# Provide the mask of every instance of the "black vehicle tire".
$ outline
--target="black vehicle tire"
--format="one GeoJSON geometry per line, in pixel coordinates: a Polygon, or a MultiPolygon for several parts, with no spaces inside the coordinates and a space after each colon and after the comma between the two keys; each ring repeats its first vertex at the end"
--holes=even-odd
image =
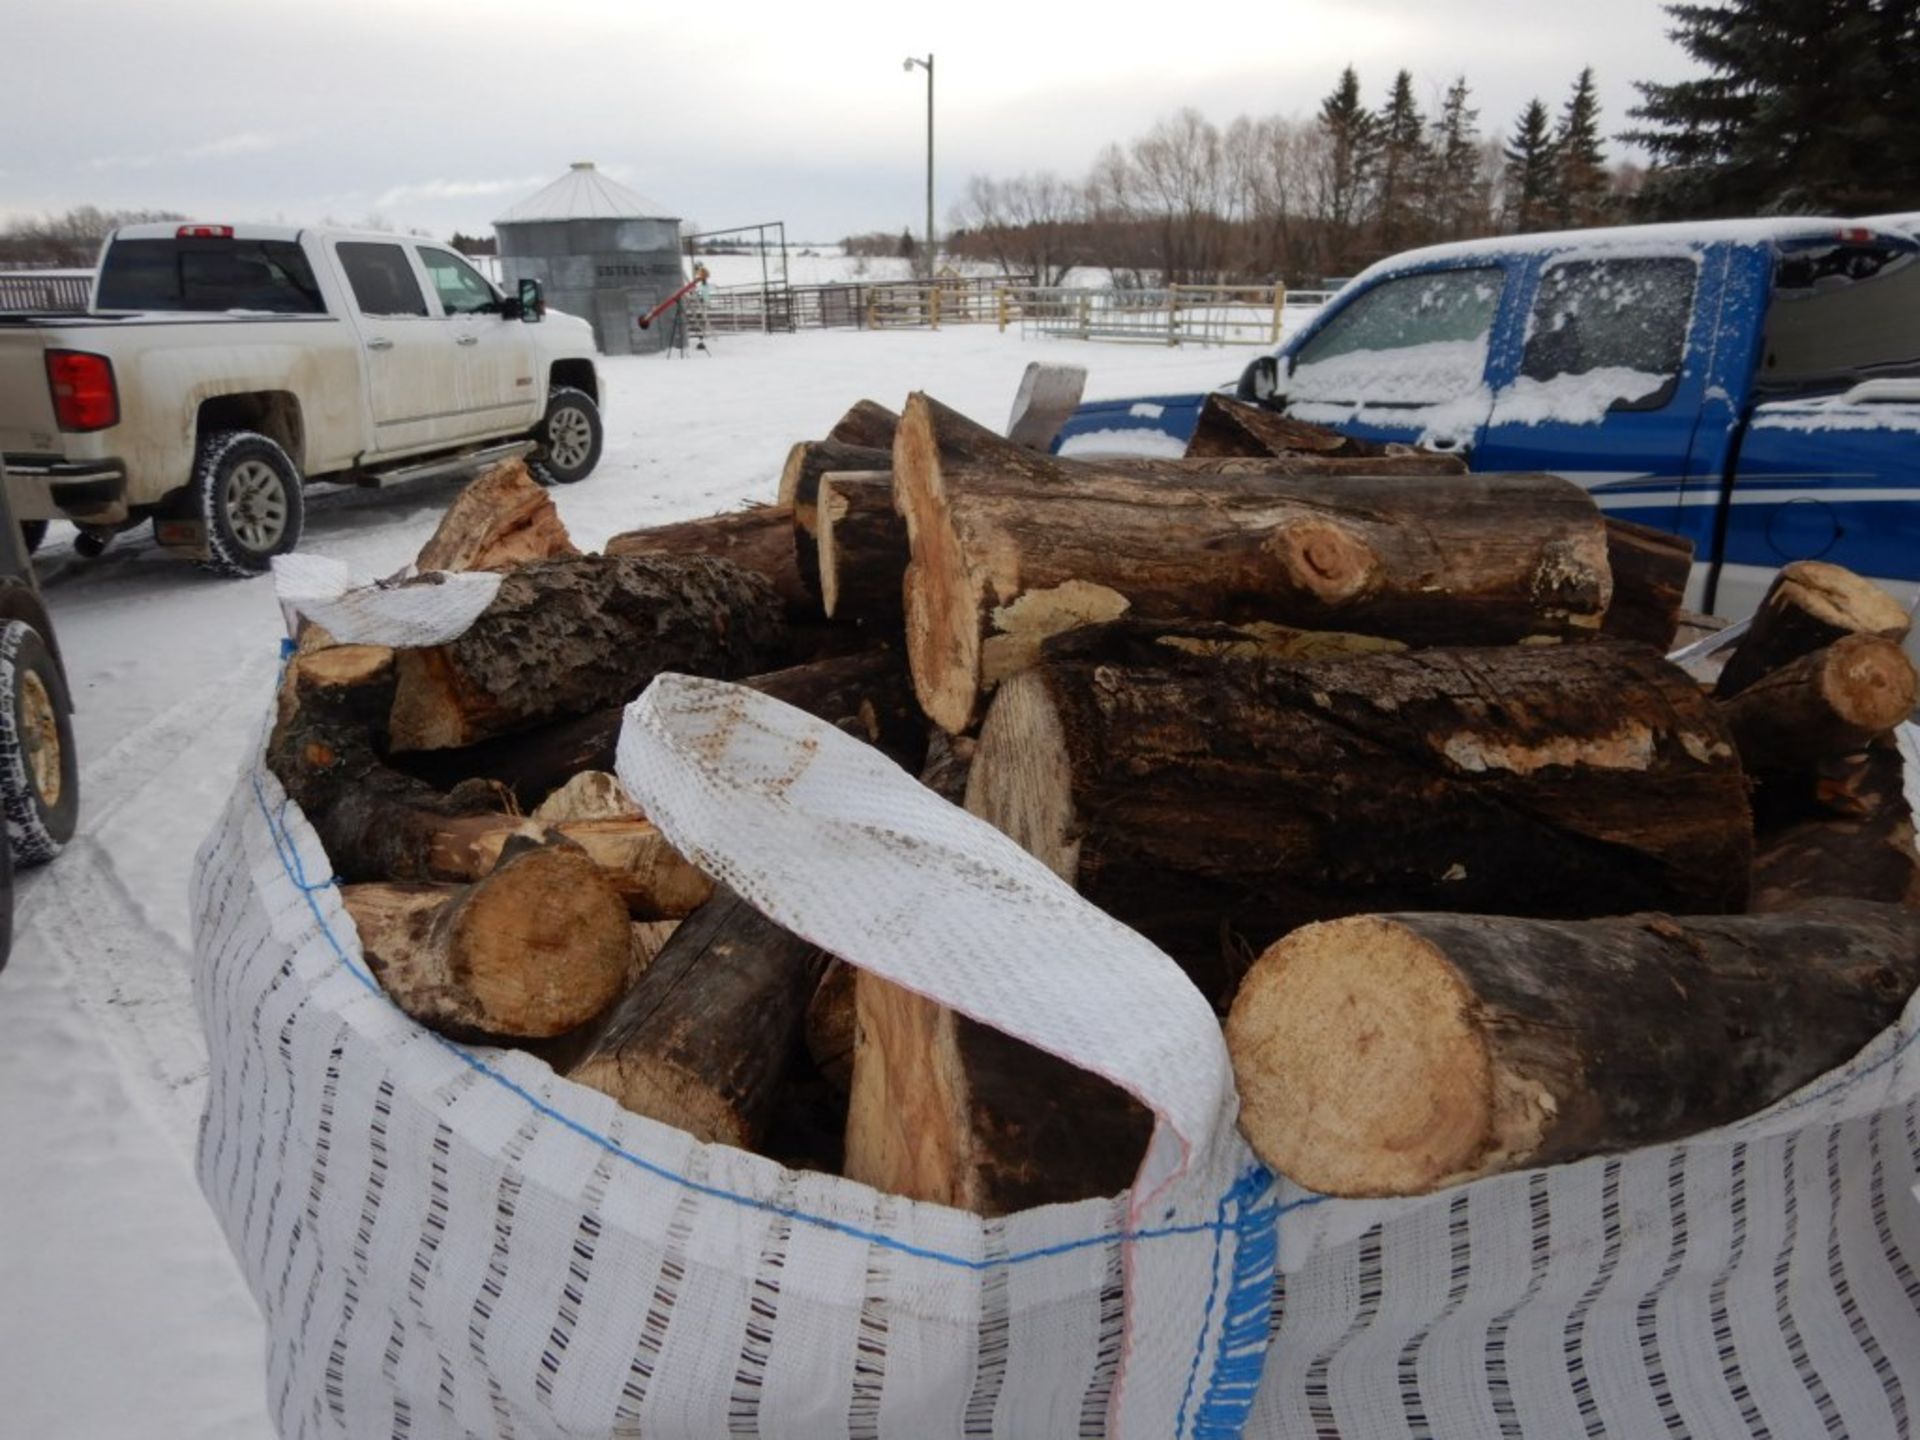
{"type": "Polygon", "coordinates": [[[201,568],[222,577],[241,578],[267,570],[273,556],[292,552],[299,542],[304,522],[303,486],[299,471],[277,441],[252,431],[221,431],[204,438],[191,485],[191,505],[205,523],[208,555],[201,568]]]}
{"type": "Polygon", "coordinates": [[[539,448],[527,459],[530,472],[541,484],[571,484],[586,478],[595,469],[602,450],[604,435],[599,411],[592,397],[573,387],[555,386],[550,393],[546,414],[533,436],[539,448]]]}
{"type": "Polygon", "coordinates": [[[27,866],[51,860],[74,834],[79,808],[77,761],[64,679],[40,632],[22,620],[0,621],[0,808],[4,809],[9,848],[14,865],[27,866]]]}
{"type": "Polygon", "coordinates": [[[24,520],[19,522],[20,530],[25,548],[29,555],[36,553],[44,541],[50,522],[41,518],[40,520],[24,520]]]}

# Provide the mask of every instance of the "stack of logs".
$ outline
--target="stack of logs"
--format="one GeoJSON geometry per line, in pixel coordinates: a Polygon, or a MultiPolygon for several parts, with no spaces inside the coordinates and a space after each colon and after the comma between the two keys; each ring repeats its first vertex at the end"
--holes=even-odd
{"type": "Polygon", "coordinates": [[[664,670],[740,681],[853,733],[1017,841],[1087,897],[1164,948],[1224,1016],[1250,1144],[1275,1168],[1311,1188],[1351,1195],[1419,1193],[1485,1174],[1676,1138],[1749,1114],[1846,1058],[1893,1020],[1920,980],[1920,874],[1892,731],[1916,702],[1903,607],[1859,577],[1818,562],[1788,566],[1711,688],[1667,661],[1692,557],[1687,541],[1605,518],[1581,489],[1550,475],[1469,475],[1456,457],[1359,441],[1215,396],[1183,459],[1071,460],[1025,450],[918,393],[899,414],[862,401],[822,440],[793,447],[772,505],[615,536],[597,556],[577,552],[546,495],[516,463],[464,490],[419,558],[419,570],[501,570],[498,596],[460,639],[424,650],[341,644],[308,623],[286,674],[268,762],[326,844],[372,971],[406,1012],[456,1038],[529,1048],[570,1077],[692,1134],[984,1214],[1117,1192],[1131,1183],[1151,1122],[1137,1102],[1104,1082],[827,955],[776,926],[673,852],[609,774],[623,706],[664,670]]]}

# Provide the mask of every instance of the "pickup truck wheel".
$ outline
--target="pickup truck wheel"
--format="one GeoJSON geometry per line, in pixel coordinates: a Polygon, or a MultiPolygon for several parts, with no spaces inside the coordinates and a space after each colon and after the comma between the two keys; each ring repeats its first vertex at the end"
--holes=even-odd
{"type": "Polygon", "coordinates": [[[46,537],[49,524],[48,520],[26,520],[19,522],[22,538],[28,554],[36,553],[46,537]]]}
{"type": "Polygon", "coordinates": [[[193,498],[206,527],[208,555],[202,567],[217,575],[239,578],[268,569],[273,556],[293,552],[303,529],[304,509],[301,476],[279,443],[254,431],[226,431],[213,434],[204,441],[194,475],[193,498]]]}
{"type": "Polygon", "coordinates": [[[603,427],[594,399],[576,388],[560,386],[551,391],[545,418],[533,433],[539,447],[527,461],[534,478],[545,484],[577,482],[587,477],[597,465],[603,443],[603,427]]]}
{"type": "Polygon", "coordinates": [[[4,809],[9,850],[15,865],[33,865],[52,859],[74,834],[79,808],[77,761],[64,682],[41,634],[31,625],[21,620],[0,621],[0,809],[4,809]]]}

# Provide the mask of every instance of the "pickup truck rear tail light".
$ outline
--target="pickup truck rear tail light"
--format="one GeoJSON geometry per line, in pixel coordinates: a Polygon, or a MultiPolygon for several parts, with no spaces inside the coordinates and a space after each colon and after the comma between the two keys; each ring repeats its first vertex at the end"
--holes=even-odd
{"type": "Polygon", "coordinates": [[[234,234],[233,226],[219,225],[190,224],[180,226],[176,233],[176,238],[207,238],[232,239],[234,234]]]}
{"type": "Polygon", "coordinates": [[[61,430],[68,432],[88,432],[108,428],[119,423],[120,415],[116,384],[110,359],[91,353],[55,349],[47,352],[45,362],[57,421],[61,430]]]}

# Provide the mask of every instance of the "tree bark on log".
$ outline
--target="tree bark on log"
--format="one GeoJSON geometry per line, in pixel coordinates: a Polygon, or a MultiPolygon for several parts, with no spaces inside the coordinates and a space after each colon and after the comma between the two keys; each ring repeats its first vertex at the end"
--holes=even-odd
{"type": "Polygon", "coordinates": [[[614,535],[602,549],[606,556],[707,556],[728,561],[764,578],[772,586],[791,620],[802,621],[820,617],[817,590],[802,579],[795,547],[792,510],[784,505],[756,505],[741,510],[614,535]]]}
{"type": "Polygon", "coordinates": [[[532,479],[523,462],[517,459],[492,467],[461,490],[416,559],[418,571],[462,571],[507,570],[532,561],[579,555],[547,491],[532,479]]]}
{"type": "Polygon", "coordinates": [[[956,734],[972,726],[991,687],[1031,663],[1043,638],[1067,629],[1117,618],[1253,621],[1360,632],[1422,644],[1506,643],[1535,638],[1581,638],[1597,633],[1611,593],[1602,520],[1584,491],[1553,476],[1490,475],[1402,478],[1195,475],[1176,462],[1121,468],[1059,460],[1001,443],[992,454],[956,455],[942,445],[951,412],[916,393],[896,436],[895,499],[907,523],[911,556],[905,583],[908,653],[917,693],[928,716],[956,734]]]}
{"type": "Polygon", "coordinates": [[[828,433],[827,439],[832,442],[890,451],[899,418],[896,412],[871,400],[862,400],[855,403],[828,433]]]}
{"type": "Polygon", "coordinates": [[[454,1033],[533,1038],[553,1037],[585,1023],[615,1000],[628,970],[632,941],[627,910],[587,857],[563,847],[535,847],[509,858],[484,879],[467,886],[381,883],[343,886],[341,899],[355,924],[368,965],[394,1002],[420,1022],[454,1033]]]}
{"type": "Polygon", "coordinates": [[[1609,568],[1612,576],[1612,597],[1603,620],[1602,633],[1610,637],[1647,644],[1664,654],[1674,648],[1680,625],[1681,606],[1692,569],[1693,545],[1690,539],[1610,517],[1605,520],[1609,568]]]}
{"type": "Polygon", "coordinates": [[[687,1131],[703,1142],[755,1148],[777,1108],[791,1061],[802,1048],[806,1007],[827,960],[822,951],[780,928],[732,892],[722,889],[674,932],[637,983],[612,1008],[567,1073],[571,1079],[609,1094],[630,1110],[687,1131]]]}
{"type": "Polygon", "coordinates": [[[1749,631],[1735,645],[1716,686],[1716,695],[1727,699],[1752,685],[1762,676],[1851,634],[1877,635],[1898,642],[1906,636],[1911,621],[1905,608],[1882,588],[1840,566],[1816,561],[1802,561],[1783,566],[1753,617],[1749,631]]]}
{"type": "Polygon", "coordinates": [[[805,1023],[805,1040],[807,1052],[817,1070],[842,1095],[850,1091],[857,1024],[855,1003],[856,969],[836,959],[827,967],[808,1004],[805,1023]]]}
{"type": "Polygon", "coordinates": [[[463,635],[441,646],[401,651],[389,732],[394,751],[451,748],[630,700],[663,669],[730,679],[762,671],[780,654],[785,635],[778,602],[764,578],[712,557],[631,556],[537,562],[507,573],[494,600],[463,635]]]}
{"type": "MultiPolygon", "coordinates": [[[[1329,427],[1290,418],[1282,414],[1217,394],[1207,395],[1185,452],[1188,458],[1298,454],[1337,456],[1377,456],[1385,453],[1385,446],[1348,436],[1329,427]]],[[[1464,463],[1458,463],[1457,470],[1465,470],[1464,463]]]]}
{"type": "Polygon", "coordinates": [[[1781,795],[1784,786],[1776,782],[1760,792],[1769,809],[1785,813],[1788,818],[1762,825],[1757,835],[1750,910],[1769,913],[1838,897],[1920,906],[1920,855],[1916,854],[1915,824],[1904,786],[1905,761],[1899,746],[1888,738],[1877,742],[1859,754],[1825,762],[1794,778],[1793,795],[1781,795]]]}
{"type": "Polygon", "coordinates": [[[1151,667],[1052,657],[1001,687],[979,736],[966,803],[1070,881],[1089,899],[1168,950],[1216,1006],[1224,1007],[1247,960],[1280,935],[1307,922],[1383,909],[1433,909],[1571,918],[1655,908],[1698,913],[1739,910],[1745,902],[1753,842],[1745,779],[1711,701],[1679,670],[1640,646],[1599,641],[1591,645],[1424,651],[1307,662],[1174,655],[1151,667]]]}
{"type": "Polygon", "coordinates": [[[1859,752],[1876,736],[1890,730],[1913,712],[1916,698],[1915,670],[1896,642],[1876,635],[1853,634],[1765,674],[1718,704],[1749,773],[1802,769],[1820,760],[1859,752]]]}
{"type": "Polygon", "coordinates": [[[829,618],[855,621],[887,637],[904,633],[903,580],[909,557],[906,527],[894,506],[891,472],[830,472],[822,480],[817,505],[817,560],[823,606],[829,618]]]}
{"type": "Polygon", "coordinates": [[[1261,1158],[1313,1191],[1346,1196],[1422,1194],[1483,1176],[1672,1141],[1752,1115],[1844,1061],[1895,1020],[1920,980],[1920,915],[1895,907],[1835,901],[1817,910],[1721,918],[1644,915],[1570,923],[1500,917],[1405,914],[1356,917],[1299,930],[1261,954],[1225,1026],[1242,1102],[1240,1128],[1261,1158]]]}
{"type": "MultiPolygon", "coordinates": [[[[1131,1183],[1151,1133],[1151,1115],[1114,1085],[863,970],[854,977],[855,1042],[846,1134],[845,1174],[887,1192],[994,1216],[1033,1206],[1117,1194],[1131,1183]]],[[[970,741],[935,740],[922,781],[951,800],[964,785],[970,741]]]]}
{"type": "MultiPolygon", "coordinates": [[[[877,647],[748,677],[738,682],[788,703],[876,746],[911,771],[924,753],[926,728],[913,696],[903,657],[898,651],[877,647]]],[[[580,771],[611,769],[624,712],[624,704],[521,733],[484,741],[461,749],[415,752],[394,757],[397,767],[436,786],[450,787],[472,777],[483,777],[508,789],[523,809],[531,809],[580,771]]]]}

